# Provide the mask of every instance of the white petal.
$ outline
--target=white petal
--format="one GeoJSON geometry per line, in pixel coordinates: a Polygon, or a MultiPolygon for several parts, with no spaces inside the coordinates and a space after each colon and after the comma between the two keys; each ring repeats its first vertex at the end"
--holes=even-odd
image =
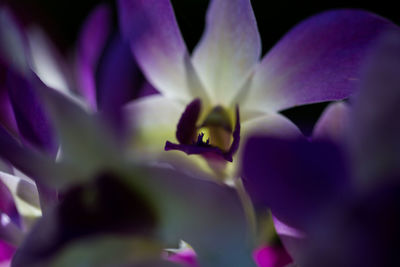
{"type": "Polygon", "coordinates": [[[244,84],[252,68],[258,60],[261,52],[261,42],[252,8],[249,0],[214,0],[210,5],[207,16],[207,26],[201,41],[195,51],[193,57],[193,64],[207,90],[215,104],[228,104],[232,99],[236,93],[244,84]]]}

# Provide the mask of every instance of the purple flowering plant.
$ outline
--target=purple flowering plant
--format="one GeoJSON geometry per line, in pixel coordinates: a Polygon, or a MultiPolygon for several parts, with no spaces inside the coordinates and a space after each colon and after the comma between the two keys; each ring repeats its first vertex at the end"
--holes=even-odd
{"type": "MultiPolygon", "coordinates": [[[[112,31],[110,8],[105,5],[98,6],[87,18],[79,35],[72,64],[65,60],[40,29],[22,27],[7,7],[0,7],[0,104],[0,194],[0,259],[13,266],[126,266],[283,266],[291,262],[310,264],[308,255],[313,254],[319,235],[308,232],[310,217],[325,223],[319,211],[336,203],[338,189],[351,188],[347,179],[347,160],[342,157],[342,151],[330,143],[306,142],[296,125],[278,112],[287,108],[310,103],[345,99],[357,92],[360,85],[363,63],[378,40],[389,30],[398,29],[390,22],[374,14],[360,10],[335,10],[318,14],[300,23],[288,33],[260,61],[261,43],[250,0],[214,0],[210,2],[204,35],[192,54],[188,53],[169,0],[118,0],[117,5],[120,31],[112,31]],[[275,227],[291,258],[281,246],[265,246],[255,217],[265,211],[271,207],[275,227]],[[316,186],[325,188],[316,195],[306,189],[328,170],[328,179],[319,181],[316,186]],[[286,186],[284,179],[293,176],[304,180],[280,194],[280,186],[286,186]],[[298,249],[304,240],[285,236],[282,231],[295,232],[311,242],[307,249],[298,249]],[[308,158],[321,164],[310,173],[303,153],[306,149],[308,158]],[[250,136],[261,133],[270,137],[259,140],[250,136]],[[296,139],[291,141],[274,140],[271,136],[296,139]],[[179,243],[186,244],[178,250],[174,249],[179,243]],[[141,70],[147,81],[140,79],[141,70]],[[242,161],[242,173],[237,170],[242,161]],[[338,165],[328,166],[332,160],[338,165]]],[[[347,112],[347,106],[339,104],[321,120],[315,131],[337,134],[346,116],[336,116],[347,112]]],[[[340,227],[333,224],[331,234],[340,227]]]]}
{"type": "Polygon", "coordinates": [[[340,102],[332,104],[327,108],[316,125],[311,139],[280,139],[263,136],[252,137],[246,146],[242,170],[244,184],[255,205],[264,212],[267,207],[272,211],[277,232],[293,259],[301,266],[389,266],[397,264],[399,230],[397,228],[400,216],[399,209],[399,124],[395,118],[399,112],[400,90],[399,86],[400,42],[399,32],[395,31],[385,36],[378,44],[377,48],[370,58],[366,61],[359,92],[352,98],[350,103],[340,102]]]}

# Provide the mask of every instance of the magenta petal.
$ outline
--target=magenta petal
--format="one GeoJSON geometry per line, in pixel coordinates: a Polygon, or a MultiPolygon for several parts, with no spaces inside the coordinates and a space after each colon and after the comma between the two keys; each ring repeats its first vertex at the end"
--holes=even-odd
{"type": "Polygon", "coordinates": [[[263,137],[254,137],[249,140],[244,149],[242,172],[244,186],[251,197],[255,205],[264,208],[269,207],[276,217],[291,226],[302,229],[307,225],[313,216],[317,216],[322,213],[325,206],[346,194],[349,189],[349,184],[346,165],[341,152],[335,145],[325,142],[316,142],[312,143],[302,139],[296,140],[286,140],[263,137]]]}
{"type": "Polygon", "coordinates": [[[82,94],[91,108],[96,109],[96,90],[95,75],[97,64],[109,35],[111,15],[107,5],[99,5],[88,17],[81,31],[78,43],[77,66],[78,84],[82,94]]]}
{"type": "Polygon", "coordinates": [[[199,267],[198,263],[197,262],[197,258],[195,253],[193,249],[188,248],[188,249],[183,250],[168,256],[168,260],[172,262],[179,263],[183,265],[181,266],[188,267],[199,267]]]}
{"type": "Polygon", "coordinates": [[[283,247],[279,246],[265,246],[259,248],[253,252],[253,256],[258,266],[259,267],[283,267],[290,263],[292,261],[290,257],[283,247]]]}
{"type": "Polygon", "coordinates": [[[333,100],[338,100],[346,98],[355,92],[358,86],[360,75],[360,68],[365,57],[372,44],[378,39],[385,30],[397,28],[394,24],[378,16],[362,10],[333,10],[314,16],[302,22],[285,35],[278,43],[265,57],[255,72],[252,82],[252,86],[245,102],[246,109],[281,110],[298,105],[333,100]]]}
{"type": "Polygon", "coordinates": [[[10,261],[11,261],[12,257],[14,254],[16,249],[12,246],[5,242],[1,240],[0,239],[0,266],[2,266],[1,264],[5,264],[10,261]]]}

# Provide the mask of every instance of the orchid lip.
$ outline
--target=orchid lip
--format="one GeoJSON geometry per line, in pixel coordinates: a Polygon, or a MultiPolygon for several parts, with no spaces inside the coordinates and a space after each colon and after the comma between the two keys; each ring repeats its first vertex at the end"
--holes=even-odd
{"type": "Polygon", "coordinates": [[[226,111],[220,106],[215,107],[206,118],[199,128],[196,126],[201,110],[201,99],[196,99],[188,104],[179,121],[177,127],[176,136],[179,143],[178,144],[167,141],[165,145],[165,151],[176,150],[184,152],[188,155],[196,154],[204,156],[206,158],[213,158],[225,160],[231,162],[233,161],[233,156],[236,152],[238,148],[240,139],[240,127],[239,108],[236,106],[236,119],[235,128],[232,133],[232,128],[226,111]],[[211,136],[204,141],[205,133],[200,129],[211,127],[216,127],[218,132],[229,133],[229,139],[233,139],[228,149],[224,149],[213,143],[213,136],[211,136]]]}

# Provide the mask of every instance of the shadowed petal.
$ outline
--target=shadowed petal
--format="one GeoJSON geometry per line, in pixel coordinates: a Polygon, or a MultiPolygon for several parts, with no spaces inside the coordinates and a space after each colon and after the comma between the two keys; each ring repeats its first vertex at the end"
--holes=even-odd
{"type": "Polygon", "coordinates": [[[383,31],[395,28],[393,24],[378,16],[361,10],[333,10],[314,16],[302,22],[285,35],[278,43],[265,57],[256,70],[246,97],[243,101],[243,108],[250,109],[260,109],[266,111],[276,111],[303,104],[333,100],[340,100],[349,96],[358,88],[361,64],[367,54],[369,48],[379,37],[383,31]]]}
{"type": "Polygon", "coordinates": [[[252,137],[248,142],[244,151],[242,173],[244,185],[256,206],[262,206],[271,208],[272,213],[280,220],[302,230],[310,219],[322,212],[323,207],[348,191],[349,184],[346,167],[340,150],[334,145],[330,143],[317,142],[311,143],[305,140],[286,140],[263,137],[252,137]]]}
{"type": "Polygon", "coordinates": [[[314,139],[320,139],[329,140],[340,143],[346,141],[349,129],[350,107],[347,103],[343,102],[339,102],[331,104],[326,108],[321,116],[318,120],[313,130],[312,137],[314,139]]]}
{"type": "MultiPolygon", "coordinates": [[[[7,81],[0,81],[0,124],[4,126],[4,127],[15,135],[18,135],[18,130],[14,114],[11,103],[9,97],[8,90],[5,84],[3,84],[7,81]]],[[[6,73],[7,73],[6,69],[1,68],[0,64],[0,69],[1,75],[7,76],[6,73]]],[[[4,80],[6,80],[6,77],[4,77],[4,80]]]]}
{"type": "Polygon", "coordinates": [[[387,178],[397,178],[400,174],[400,125],[399,121],[400,109],[400,34],[396,32],[389,35],[384,38],[376,52],[372,57],[366,68],[362,85],[359,96],[355,99],[354,114],[352,117],[351,145],[358,168],[357,173],[362,180],[359,182],[366,183],[372,182],[372,186],[377,182],[387,182],[387,178]]]}
{"type": "Polygon", "coordinates": [[[187,101],[192,99],[195,96],[206,97],[203,89],[194,70],[175,18],[171,4],[169,0],[118,0],[120,24],[123,35],[130,41],[132,50],[147,79],[163,94],[169,97],[182,99],[187,101]]]}
{"type": "Polygon", "coordinates": [[[5,8],[0,8],[0,64],[6,64],[10,66],[21,73],[24,73],[28,71],[30,62],[28,50],[28,43],[27,39],[22,30],[19,24],[15,18],[9,10],[5,8]]]}
{"type": "Polygon", "coordinates": [[[111,15],[107,5],[99,5],[88,17],[81,31],[78,42],[77,65],[78,84],[82,95],[92,109],[96,109],[96,87],[95,74],[98,61],[109,35],[111,20],[111,15]]]}
{"type": "MultiPolygon", "coordinates": [[[[167,169],[141,167],[135,166],[124,171],[125,175],[121,176],[112,172],[106,172],[90,182],[70,189],[56,211],[45,215],[27,238],[22,247],[17,253],[14,262],[15,266],[25,266],[26,262],[37,263],[55,255],[68,245],[72,245],[76,241],[99,237],[105,234],[123,234],[126,238],[145,235],[149,237],[156,237],[161,244],[175,244],[182,238],[189,241],[197,253],[200,266],[216,267],[225,266],[253,266],[246,240],[247,235],[246,222],[240,202],[236,193],[233,189],[167,169]]],[[[134,253],[125,247],[123,253],[134,253]]],[[[160,252],[156,257],[162,257],[160,252]]],[[[141,247],[141,253],[145,247],[141,247]]]]}
{"type": "Polygon", "coordinates": [[[258,60],[261,52],[261,42],[251,4],[249,0],[212,0],[207,15],[207,22],[206,29],[202,38],[193,55],[193,63],[196,70],[207,91],[216,104],[228,104],[232,99],[243,84],[258,60]]]}
{"type": "Polygon", "coordinates": [[[105,49],[102,59],[99,63],[96,77],[97,87],[97,99],[98,109],[104,112],[105,117],[112,127],[116,131],[119,136],[123,136],[125,132],[125,119],[121,110],[122,105],[135,98],[138,97],[142,88],[143,78],[134,60],[128,43],[125,42],[119,34],[115,34],[110,44],[105,49]]]}
{"type": "Polygon", "coordinates": [[[17,123],[19,131],[24,139],[30,144],[54,156],[57,154],[58,145],[52,127],[36,92],[33,84],[15,72],[9,71],[8,73],[7,82],[10,98],[17,123]]]}

